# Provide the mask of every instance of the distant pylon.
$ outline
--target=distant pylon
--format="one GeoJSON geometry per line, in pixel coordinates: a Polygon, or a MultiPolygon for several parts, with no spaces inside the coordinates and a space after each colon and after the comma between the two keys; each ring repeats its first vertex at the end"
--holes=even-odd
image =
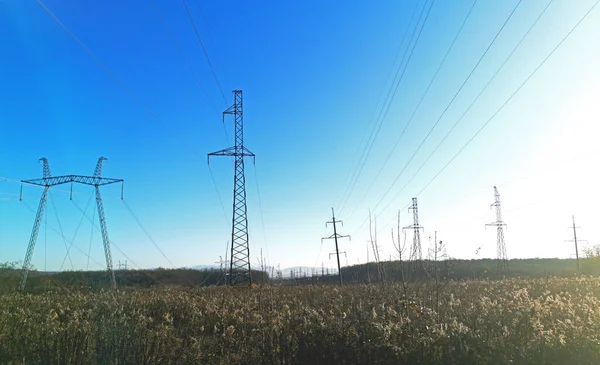
{"type": "Polygon", "coordinates": [[[128,264],[126,260],[123,264],[119,259],[117,266],[118,270],[128,270],[128,264]]]}
{"type": "Polygon", "coordinates": [[[250,259],[246,197],[244,167],[244,157],[248,156],[255,157],[255,155],[244,146],[243,129],[243,101],[242,90],[234,90],[234,104],[223,112],[223,121],[226,114],[232,114],[234,117],[235,139],[235,145],[231,147],[215,152],[208,154],[208,159],[212,156],[233,156],[235,161],[234,174],[234,188],[232,226],[232,233],[230,266],[229,285],[250,285],[252,281],[250,267],[250,259]]]}
{"type": "Polygon", "coordinates": [[[496,221],[492,223],[486,224],[486,226],[493,226],[497,227],[497,251],[498,269],[503,275],[506,274],[508,264],[507,261],[507,255],[504,237],[504,228],[506,225],[502,220],[501,206],[500,195],[496,186],[494,186],[494,192],[495,202],[491,204],[491,208],[496,207],[496,221]]]}
{"type": "Polygon", "coordinates": [[[343,285],[340,261],[339,257],[340,253],[343,253],[347,258],[346,252],[339,252],[338,238],[342,238],[347,237],[350,239],[352,238],[348,235],[341,235],[337,233],[337,223],[341,223],[343,226],[343,222],[335,219],[334,209],[332,208],[332,222],[326,222],[326,224],[333,224],[334,232],[332,236],[322,238],[321,241],[328,239],[334,239],[336,248],[336,253],[330,253],[330,255],[335,254],[337,258],[338,273],[339,281],[339,285],[343,285]]]}
{"type": "Polygon", "coordinates": [[[413,230],[413,244],[410,251],[409,261],[420,261],[422,258],[422,254],[420,232],[423,228],[423,227],[419,225],[418,206],[417,199],[415,196],[412,200],[412,205],[408,209],[410,213],[411,209],[413,213],[413,225],[403,227],[403,229],[409,229],[413,230]]]}
{"type": "Polygon", "coordinates": [[[569,240],[565,242],[574,242],[575,248],[577,267],[577,274],[580,274],[580,268],[578,250],[578,242],[585,242],[585,240],[581,240],[577,238],[577,228],[581,228],[577,226],[576,227],[575,221],[574,214],[572,217],[573,226],[567,228],[571,228],[573,231],[573,240],[569,240]]]}

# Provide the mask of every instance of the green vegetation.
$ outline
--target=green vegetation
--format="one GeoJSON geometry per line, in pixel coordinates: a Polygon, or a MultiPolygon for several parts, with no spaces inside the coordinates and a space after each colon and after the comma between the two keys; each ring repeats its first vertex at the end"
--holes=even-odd
{"type": "MultiPolygon", "coordinates": [[[[223,273],[219,270],[168,269],[159,268],[155,270],[134,270],[114,271],[118,287],[131,289],[135,288],[172,287],[192,287],[222,285],[226,282],[223,273]]],[[[42,293],[47,291],[65,289],[63,288],[75,289],[79,291],[96,291],[103,288],[109,289],[111,281],[106,271],[67,271],[56,273],[50,273],[31,271],[28,278],[26,287],[27,293],[42,293]]],[[[13,292],[18,286],[20,278],[20,271],[15,264],[0,265],[0,293],[13,292]]],[[[259,271],[252,271],[252,278],[254,282],[260,282],[267,279],[267,274],[259,271]]]]}
{"type": "MultiPolygon", "coordinates": [[[[224,285],[225,280],[221,271],[217,270],[168,269],[160,268],[153,270],[135,270],[115,271],[117,284],[121,288],[189,287],[224,285]]],[[[26,290],[32,294],[66,287],[81,290],[96,290],[109,287],[110,283],[108,275],[103,271],[68,271],[57,273],[49,273],[30,271],[26,290]]],[[[436,269],[439,277],[444,280],[487,279],[500,279],[504,276],[497,272],[497,261],[492,259],[464,260],[452,260],[434,262],[425,260],[424,265],[431,271],[436,269]]],[[[560,277],[572,277],[576,275],[577,267],[575,259],[514,259],[509,262],[508,277],[518,277],[539,278],[551,276],[560,277]]],[[[431,273],[421,269],[409,274],[408,262],[386,261],[381,263],[386,280],[393,282],[423,280],[429,280],[431,273]]],[[[376,263],[342,267],[343,283],[352,284],[374,283],[378,281],[376,263]]],[[[17,263],[0,264],[0,293],[12,291],[18,286],[19,276],[17,263]]],[[[600,256],[594,256],[590,253],[585,253],[587,257],[581,260],[581,271],[583,275],[600,276],[600,256]]],[[[327,275],[322,277],[300,277],[294,280],[284,280],[288,284],[338,284],[338,275],[327,275]]],[[[269,282],[268,274],[260,271],[253,271],[252,276],[255,283],[269,282]]]]}
{"type": "MultiPolygon", "coordinates": [[[[452,259],[436,262],[425,260],[424,267],[437,267],[440,276],[450,279],[458,280],[469,279],[499,279],[504,276],[498,272],[497,260],[493,259],[459,260],[452,259]]],[[[551,276],[564,277],[574,277],[577,273],[577,264],[575,259],[513,259],[508,262],[508,276],[515,277],[521,277],[538,278],[551,276]]],[[[368,277],[368,270],[372,281],[377,271],[375,262],[361,265],[351,266],[342,269],[343,276],[346,281],[361,282],[366,282],[368,277]]],[[[387,278],[393,281],[402,281],[402,269],[406,278],[409,270],[407,262],[391,261],[386,261],[381,263],[387,278]]],[[[589,257],[580,259],[581,273],[585,275],[600,276],[600,266],[598,257],[589,257]]],[[[416,280],[429,278],[425,269],[412,273],[412,279],[416,280]]]]}
{"type": "Polygon", "coordinates": [[[0,297],[0,364],[58,363],[63,364],[242,364],[577,364],[600,364],[600,280],[592,277],[573,278],[552,278],[446,281],[442,287],[425,281],[406,284],[329,286],[299,286],[267,285],[250,288],[211,287],[205,288],[165,288],[83,291],[65,287],[32,294],[6,293],[0,297]]]}
{"type": "MultiPolygon", "coordinates": [[[[498,271],[497,259],[486,259],[464,260],[450,259],[439,261],[425,260],[416,270],[410,268],[411,263],[396,261],[382,261],[381,266],[386,280],[394,282],[431,280],[433,271],[437,272],[438,278],[446,280],[459,280],[474,279],[481,280],[490,279],[494,280],[501,279],[505,276],[498,271]]],[[[574,277],[577,273],[577,264],[575,259],[514,259],[509,261],[507,277],[537,278],[550,277],[574,277]]],[[[344,283],[353,283],[358,284],[380,282],[376,263],[365,264],[343,267],[342,272],[344,283]]],[[[580,267],[582,275],[600,276],[600,246],[597,250],[599,254],[595,257],[591,251],[583,254],[587,257],[580,259],[580,267]]],[[[323,277],[315,278],[298,278],[290,281],[298,284],[305,283],[316,284],[320,283],[335,284],[339,281],[336,274],[323,277]]]]}

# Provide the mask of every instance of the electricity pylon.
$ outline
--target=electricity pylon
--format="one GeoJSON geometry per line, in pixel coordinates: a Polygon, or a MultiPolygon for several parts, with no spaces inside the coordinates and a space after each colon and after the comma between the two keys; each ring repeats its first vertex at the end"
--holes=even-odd
{"type": "Polygon", "coordinates": [[[416,196],[412,200],[412,205],[408,209],[410,213],[411,209],[413,212],[413,225],[403,227],[404,230],[409,229],[413,230],[413,244],[410,251],[409,261],[420,261],[422,258],[422,254],[420,232],[423,228],[423,227],[419,225],[418,206],[416,196]]]}
{"type": "Polygon", "coordinates": [[[422,253],[420,232],[424,229],[419,223],[418,206],[417,199],[415,196],[412,200],[412,205],[408,209],[409,213],[412,209],[413,215],[413,224],[409,226],[403,227],[403,231],[408,229],[413,230],[413,243],[411,247],[409,255],[408,276],[411,277],[417,278],[419,269],[422,265],[422,253]]]}
{"type": "Polygon", "coordinates": [[[255,155],[244,146],[243,129],[243,103],[242,90],[234,90],[234,104],[223,112],[223,123],[226,114],[234,115],[235,142],[234,146],[215,152],[208,154],[208,162],[211,156],[233,156],[235,161],[234,174],[234,183],[231,250],[229,284],[232,285],[250,285],[252,281],[250,266],[250,259],[246,197],[244,167],[244,157],[248,156],[255,157],[255,155]]]}
{"type": "Polygon", "coordinates": [[[580,267],[578,251],[578,242],[585,242],[585,240],[578,240],[577,235],[577,228],[582,228],[577,226],[576,227],[574,216],[573,214],[572,218],[573,226],[567,228],[572,228],[573,230],[573,240],[569,240],[565,242],[574,242],[575,248],[577,267],[577,274],[580,274],[580,267]]]}
{"type": "Polygon", "coordinates": [[[128,264],[126,260],[123,264],[121,261],[118,261],[117,268],[119,271],[124,270],[128,270],[128,264]]]}
{"type": "Polygon", "coordinates": [[[496,221],[485,225],[497,227],[497,252],[498,268],[499,272],[505,275],[507,270],[508,263],[507,262],[507,255],[504,237],[504,228],[506,225],[502,220],[501,206],[500,195],[496,186],[494,186],[494,192],[495,202],[491,204],[491,208],[496,208],[496,221]]]}
{"type": "MultiPolygon", "coordinates": [[[[35,246],[40,226],[45,210],[49,189],[54,186],[70,183],[77,183],[87,185],[94,186],[96,191],[96,200],[103,241],[106,260],[107,270],[111,279],[112,286],[116,288],[116,282],[114,274],[105,214],[99,186],[125,182],[121,179],[107,178],[102,178],[102,171],[103,163],[107,158],[100,157],[95,168],[93,176],[74,175],[52,176],[48,161],[44,156],[39,160],[43,162],[43,177],[38,179],[25,180],[21,180],[21,184],[28,184],[32,185],[43,186],[44,190],[41,197],[26,253],[25,259],[22,268],[19,289],[24,290],[26,283],[35,246]]],[[[22,186],[20,199],[22,200],[22,186]]],[[[121,200],[123,197],[123,189],[121,195],[121,200]]]]}
{"type": "Polygon", "coordinates": [[[337,228],[336,224],[340,222],[343,226],[343,222],[335,219],[334,210],[332,206],[332,222],[326,222],[326,226],[328,224],[332,224],[334,229],[334,234],[329,237],[325,237],[321,239],[321,242],[326,239],[335,239],[336,253],[330,253],[330,255],[335,254],[337,258],[338,274],[340,286],[343,284],[342,279],[341,267],[340,263],[339,254],[342,253],[346,255],[346,252],[340,252],[338,244],[338,238],[348,237],[351,241],[351,237],[348,235],[339,235],[337,232],[337,228]]]}

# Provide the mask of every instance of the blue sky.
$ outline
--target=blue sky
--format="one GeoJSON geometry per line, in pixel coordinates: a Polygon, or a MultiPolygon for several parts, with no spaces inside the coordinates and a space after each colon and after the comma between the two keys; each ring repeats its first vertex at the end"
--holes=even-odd
{"type": "MultiPolygon", "coordinates": [[[[495,256],[495,233],[483,225],[492,221],[493,186],[498,185],[502,197],[508,257],[570,257],[573,250],[567,243],[571,213],[575,215],[591,245],[600,239],[595,206],[600,203],[597,189],[599,96],[600,10],[596,7],[493,120],[432,183],[422,190],[533,71],[596,1],[555,0],[494,80],[422,169],[415,173],[463,113],[545,7],[547,0],[524,0],[404,172],[397,176],[429,131],[519,1],[478,0],[451,52],[402,138],[401,133],[473,2],[436,0],[385,118],[378,118],[407,42],[402,44],[403,34],[414,30],[411,14],[425,5],[424,0],[328,3],[313,1],[271,3],[263,6],[234,1],[206,2],[187,1],[226,99],[222,96],[181,1],[44,1],[45,6],[113,73],[122,86],[35,1],[0,1],[0,120],[0,177],[16,180],[41,177],[40,156],[48,157],[53,174],[91,174],[99,156],[106,156],[105,176],[125,179],[125,200],[174,266],[211,264],[224,254],[230,231],[233,160],[222,158],[210,160],[218,194],[205,155],[232,144],[232,120],[227,118],[224,132],[220,114],[232,101],[232,89],[244,90],[246,146],[257,155],[255,167],[249,159],[246,169],[252,264],[263,250],[270,264],[288,266],[335,265],[328,258],[334,242],[320,242],[333,206],[344,223],[341,233],[352,234],[352,241],[342,243],[350,264],[365,261],[368,232],[364,223],[370,208],[377,219],[382,257],[393,254],[389,231],[400,208],[402,225],[410,224],[407,206],[418,193],[424,244],[436,229],[453,257],[470,258],[495,256]],[[381,121],[381,128],[353,189],[347,188],[369,136],[381,121]]],[[[73,269],[85,269],[91,241],[90,268],[102,269],[104,261],[100,234],[76,207],[85,208],[93,190],[76,185],[72,203],[66,186],[54,190],[32,261],[37,268],[71,268],[59,231],[73,241],[73,269]]],[[[119,186],[102,189],[115,262],[127,260],[122,251],[140,267],[171,266],[143,232],[121,201],[119,186]]],[[[0,261],[19,261],[24,256],[41,189],[25,186],[23,203],[18,201],[19,183],[0,180],[0,261]]],[[[87,212],[96,214],[92,200],[87,212]]]]}

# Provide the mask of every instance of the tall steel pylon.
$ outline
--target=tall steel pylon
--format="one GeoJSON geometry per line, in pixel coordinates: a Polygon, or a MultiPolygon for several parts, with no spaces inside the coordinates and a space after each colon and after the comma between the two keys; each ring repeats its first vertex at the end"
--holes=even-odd
{"type": "Polygon", "coordinates": [[[223,112],[223,123],[226,114],[234,115],[235,142],[234,146],[215,152],[207,154],[210,162],[210,156],[233,156],[235,161],[234,174],[233,213],[232,220],[232,237],[229,282],[230,285],[250,285],[252,282],[250,264],[247,212],[245,183],[244,166],[244,157],[248,156],[255,157],[255,155],[244,146],[243,129],[243,101],[242,90],[234,90],[234,104],[223,112]]]}
{"type": "MultiPolygon", "coordinates": [[[[107,178],[102,178],[102,171],[103,163],[107,158],[100,157],[95,168],[93,176],[74,175],[52,176],[48,161],[44,156],[39,160],[43,162],[43,177],[39,179],[21,180],[21,184],[27,184],[40,186],[44,187],[36,215],[21,273],[21,278],[19,286],[19,290],[24,290],[31,265],[31,261],[34,251],[40,226],[45,210],[48,194],[50,187],[60,185],[71,183],[77,183],[87,185],[94,186],[96,191],[96,199],[105,253],[107,268],[111,281],[112,286],[116,288],[116,283],[113,269],[111,252],[102,198],[99,187],[105,185],[125,182],[121,179],[107,178]]],[[[22,200],[22,187],[20,200],[22,200]]],[[[123,198],[123,190],[120,198],[123,198]]]]}
{"type": "Polygon", "coordinates": [[[493,204],[491,204],[491,208],[496,208],[496,221],[485,225],[497,227],[497,251],[498,269],[501,274],[506,274],[508,264],[507,261],[507,255],[504,237],[504,228],[506,225],[502,220],[501,206],[500,195],[496,186],[494,186],[494,194],[495,200],[493,204]]]}

